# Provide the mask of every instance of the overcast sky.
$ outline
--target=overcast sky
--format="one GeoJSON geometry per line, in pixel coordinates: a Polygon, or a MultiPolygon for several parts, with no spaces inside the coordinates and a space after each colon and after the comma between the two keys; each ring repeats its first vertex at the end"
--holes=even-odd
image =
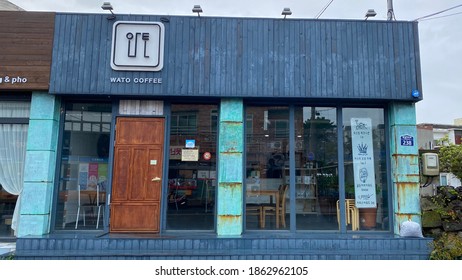
{"type": "MultiPolygon", "coordinates": [[[[453,124],[454,120],[462,117],[462,6],[424,20],[419,20],[419,35],[424,99],[416,104],[417,112],[417,123],[453,124]]],[[[220,0],[122,0],[111,0],[115,13],[128,14],[187,15],[192,15],[192,7],[196,4],[200,4],[204,12],[201,16],[261,17],[272,18],[280,18],[283,7],[289,7],[293,14],[289,17],[296,18],[316,18],[321,11],[330,3],[328,7],[319,18],[324,19],[363,19],[367,9],[373,9],[378,13],[374,20],[387,20],[387,0],[320,0],[234,0],[230,1],[220,0]]],[[[396,20],[410,21],[457,6],[462,4],[462,0],[393,0],[393,7],[396,20]]],[[[103,13],[101,6],[104,1],[86,0],[9,0],[13,3],[28,11],[51,11],[66,12],[103,13]]]]}

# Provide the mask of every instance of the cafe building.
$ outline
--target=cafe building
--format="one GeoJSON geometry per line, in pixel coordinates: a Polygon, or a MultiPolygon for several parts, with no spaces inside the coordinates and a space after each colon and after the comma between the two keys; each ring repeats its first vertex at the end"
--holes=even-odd
{"type": "Polygon", "coordinates": [[[371,258],[402,259],[406,258],[423,259],[428,257],[427,239],[404,238],[399,235],[401,222],[411,220],[420,223],[419,178],[415,103],[422,99],[418,30],[417,22],[213,17],[199,16],[125,15],[55,13],[48,21],[54,25],[49,89],[32,93],[31,112],[24,170],[24,187],[18,209],[17,258],[44,258],[227,259],[362,259],[371,258]],[[32,121],[32,111],[40,121],[32,121]]]}

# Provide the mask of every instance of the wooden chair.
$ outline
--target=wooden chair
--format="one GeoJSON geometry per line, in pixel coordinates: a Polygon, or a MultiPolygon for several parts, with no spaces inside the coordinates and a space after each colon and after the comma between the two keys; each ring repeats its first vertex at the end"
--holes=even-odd
{"type": "Polygon", "coordinates": [[[246,204],[246,215],[249,216],[258,216],[258,225],[261,229],[263,224],[262,217],[262,207],[260,204],[256,204],[248,203],[250,204],[246,204]]]}
{"type": "MultiPolygon", "coordinates": [[[[359,229],[359,210],[355,205],[355,200],[353,199],[345,199],[346,224],[349,225],[350,223],[352,227],[352,231],[360,230],[359,229]]],[[[337,218],[339,226],[339,230],[340,228],[340,212],[339,201],[338,199],[336,204],[337,208],[337,218]]]]}
{"type": "MultiPolygon", "coordinates": [[[[288,184],[283,184],[285,185],[280,185],[279,190],[279,201],[275,201],[275,203],[269,204],[263,204],[261,207],[261,212],[262,228],[266,227],[265,226],[266,215],[272,216],[276,216],[276,208],[279,207],[279,219],[281,224],[285,229],[286,225],[285,217],[286,213],[286,197],[288,189],[288,184]]],[[[279,228],[279,224],[277,222],[276,224],[276,228],[279,228]]]]}

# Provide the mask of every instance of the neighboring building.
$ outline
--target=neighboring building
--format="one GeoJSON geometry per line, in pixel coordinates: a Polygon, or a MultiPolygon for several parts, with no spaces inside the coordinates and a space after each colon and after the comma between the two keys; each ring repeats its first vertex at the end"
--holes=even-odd
{"type": "MultiPolygon", "coordinates": [[[[0,11],[0,44],[2,48],[0,56],[0,238],[11,238],[19,220],[19,209],[15,207],[17,199],[24,193],[24,188],[28,188],[28,182],[24,180],[24,167],[27,151],[31,150],[34,144],[42,145],[44,141],[38,141],[42,136],[37,137],[29,127],[30,123],[43,124],[43,119],[34,115],[36,111],[31,110],[32,103],[40,92],[47,94],[49,85],[50,75],[54,20],[54,13],[40,13],[0,11]]],[[[35,132],[40,134],[44,131],[45,127],[39,127],[35,132]]]]}
{"type": "Polygon", "coordinates": [[[462,144],[462,124],[458,124],[456,120],[454,125],[435,124],[425,123],[417,124],[418,133],[419,139],[419,149],[434,149],[438,146],[441,139],[447,136],[450,143],[458,145],[462,144]]]}
{"type": "MultiPolygon", "coordinates": [[[[437,153],[438,148],[446,143],[441,143],[443,138],[447,137],[449,142],[450,143],[458,145],[462,144],[462,126],[461,119],[455,119],[453,125],[434,124],[426,123],[417,124],[418,142],[419,150],[427,152],[432,152],[437,153]]],[[[456,187],[461,186],[461,181],[454,174],[445,172],[440,172],[440,174],[433,179],[430,184],[432,187],[441,186],[451,186],[456,187]]],[[[428,180],[425,177],[424,181],[428,180]]],[[[425,185],[425,182],[421,183],[425,185]]]]}
{"type": "Polygon", "coordinates": [[[23,9],[12,3],[8,1],[4,0],[0,0],[0,11],[24,11],[23,9]]]}
{"type": "MultiPolygon", "coordinates": [[[[1,184],[2,180],[0,178],[0,200],[2,201],[0,204],[0,236],[9,236],[13,235],[12,224],[12,220],[15,204],[16,204],[17,196],[6,191],[1,184]]],[[[0,130],[3,135],[4,128],[5,116],[9,115],[13,115],[12,111],[15,106],[13,102],[6,103],[0,98],[0,118],[4,119],[0,121],[0,130]]],[[[10,2],[4,0],[0,0],[0,11],[18,11],[23,10],[10,2]]],[[[0,142],[0,147],[7,147],[8,143],[0,142]]],[[[21,170],[23,167],[23,158],[20,162],[21,170]]],[[[1,165],[4,165],[4,160],[0,159],[1,165]]],[[[2,152],[7,149],[0,148],[2,152]]],[[[28,126],[23,126],[26,131],[28,126]]],[[[0,78],[3,82],[3,76],[0,76],[0,78]]],[[[21,126],[19,123],[15,126],[21,126]]],[[[4,159],[4,156],[0,157],[4,159]]]]}
{"type": "Polygon", "coordinates": [[[144,15],[117,15],[57,13],[49,22],[55,24],[49,90],[33,91],[19,224],[17,231],[17,258],[49,258],[93,256],[100,259],[120,254],[128,258],[200,258],[258,258],[262,253],[273,258],[427,258],[429,240],[398,238],[401,223],[410,219],[420,223],[418,147],[416,142],[415,105],[422,98],[414,93],[421,90],[417,22],[332,20],[230,18],[144,15]]]}

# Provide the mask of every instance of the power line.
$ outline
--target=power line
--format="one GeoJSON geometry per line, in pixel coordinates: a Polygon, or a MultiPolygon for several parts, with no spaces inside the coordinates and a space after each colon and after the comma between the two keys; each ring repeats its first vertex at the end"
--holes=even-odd
{"type": "Polygon", "coordinates": [[[413,21],[418,21],[423,19],[431,17],[442,13],[448,11],[462,6],[462,4],[458,4],[460,5],[457,5],[453,7],[437,12],[429,15],[418,18],[413,21]]]}
{"type": "Polygon", "coordinates": [[[430,18],[423,19],[420,21],[424,21],[436,19],[443,18],[456,15],[462,14],[462,12],[457,12],[459,13],[455,13],[442,16],[430,18]]]}
{"type": "Polygon", "coordinates": [[[330,2],[319,12],[315,18],[318,19],[325,11],[330,5],[334,0],[330,0],[330,2]]]}

